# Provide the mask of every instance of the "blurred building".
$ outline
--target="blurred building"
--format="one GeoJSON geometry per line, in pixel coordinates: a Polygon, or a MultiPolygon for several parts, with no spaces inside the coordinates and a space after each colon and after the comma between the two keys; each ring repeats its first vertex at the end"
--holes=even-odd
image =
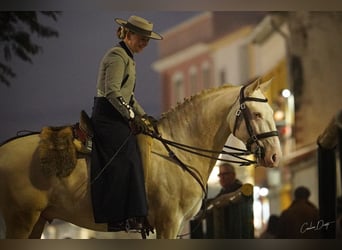
{"type": "Polygon", "coordinates": [[[163,33],[164,38],[159,44],[159,60],[152,65],[156,71],[158,71],[161,77],[162,91],[162,110],[165,111],[178,102],[182,102],[184,98],[192,95],[204,89],[217,86],[229,82],[237,84],[247,82],[248,78],[248,48],[244,46],[244,39],[251,31],[253,26],[261,20],[265,13],[253,12],[249,13],[233,12],[205,12],[163,33]]]}

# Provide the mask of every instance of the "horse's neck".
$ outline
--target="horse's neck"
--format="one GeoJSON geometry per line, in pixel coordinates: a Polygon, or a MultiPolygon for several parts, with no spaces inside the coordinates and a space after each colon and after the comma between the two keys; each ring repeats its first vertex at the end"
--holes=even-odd
{"type": "MultiPolygon", "coordinates": [[[[228,115],[237,96],[238,91],[236,88],[226,86],[213,90],[207,91],[186,101],[167,114],[165,116],[160,125],[160,130],[165,138],[184,144],[199,148],[217,151],[221,151],[228,137],[231,132],[228,125],[228,115]]],[[[203,157],[191,155],[191,162],[188,164],[195,168],[200,172],[203,179],[207,181],[216,161],[215,159],[203,158],[203,157]]],[[[186,158],[183,154],[190,155],[188,152],[177,151],[177,153],[186,158]]],[[[219,154],[212,154],[209,156],[217,158],[219,154]]]]}

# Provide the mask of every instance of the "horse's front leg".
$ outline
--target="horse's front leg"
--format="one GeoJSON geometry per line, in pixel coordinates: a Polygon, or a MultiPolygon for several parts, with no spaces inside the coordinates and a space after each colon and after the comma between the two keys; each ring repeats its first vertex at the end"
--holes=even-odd
{"type": "Polygon", "coordinates": [[[22,211],[18,212],[12,212],[6,215],[5,214],[6,234],[6,238],[9,239],[28,239],[34,227],[40,216],[40,212],[38,211],[22,211]]]}

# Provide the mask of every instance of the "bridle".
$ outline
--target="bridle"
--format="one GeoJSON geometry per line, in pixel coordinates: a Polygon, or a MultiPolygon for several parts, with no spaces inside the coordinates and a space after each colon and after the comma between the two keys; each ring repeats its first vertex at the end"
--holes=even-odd
{"type": "Polygon", "coordinates": [[[251,117],[251,113],[247,105],[246,106],[246,102],[250,101],[257,102],[268,102],[267,98],[263,99],[262,98],[250,97],[245,97],[244,91],[246,87],[247,86],[243,86],[240,90],[239,101],[239,108],[236,112],[236,117],[233,132],[234,137],[235,133],[238,127],[242,120],[243,118],[245,121],[246,126],[249,136],[250,136],[248,140],[247,139],[246,147],[248,151],[253,153],[258,159],[260,159],[264,158],[265,154],[265,148],[260,144],[260,140],[264,139],[269,137],[278,136],[278,131],[271,131],[263,133],[257,134],[254,131],[249,118],[251,117]],[[254,143],[256,144],[256,148],[254,152],[252,152],[251,148],[254,143]]]}

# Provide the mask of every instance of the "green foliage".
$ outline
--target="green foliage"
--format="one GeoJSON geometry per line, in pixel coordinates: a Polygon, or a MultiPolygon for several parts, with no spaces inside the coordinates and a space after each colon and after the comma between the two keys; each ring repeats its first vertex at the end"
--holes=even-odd
{"type": "Polygon", "coordinates": [[[10,79],[14,78],[16,75],[9,63],[14,57],[16,57],[26,62],[32,63],[32,57],[36,55],[42,51],[42,47],[32,41],[32,36],[36,35],[43,38],[58,37],[58,31],[48,26],[43,25],[38,18],[44,16],[56,21],[61,13],[53,11],[29,12],[19,11],[21,12],[0,12],[0,55],[4,56],[0,60],[0,82],[10,87],[10,79]]]}

